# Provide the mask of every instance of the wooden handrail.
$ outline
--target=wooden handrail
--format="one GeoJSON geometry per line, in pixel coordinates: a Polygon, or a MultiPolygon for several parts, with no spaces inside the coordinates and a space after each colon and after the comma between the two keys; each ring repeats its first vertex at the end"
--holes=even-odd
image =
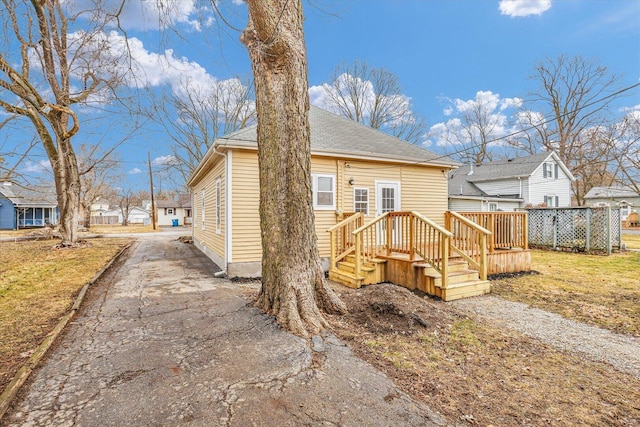
{"type": "Polygon", "coordinates": [[[326,230],[327,232],[331,232],[339,228],[341,228],[351,222],[363,217],[363,213],[359,212],[344,219],[335,225],[326,230]]]}
{"type": "Polygon", "coordinates": [[[487,280],[488,272],[487,258],[488,250],[488,242],[487,237],[493,235],[490,231],[476,223],[453,211],[447,211],[445,215],[445,220],[447,228],[454,234],[450,242],[451,249],[457,253],[479,271],[480,280],[487,280]]]}
{"type": "Polygon", "coordinates": [[[337,267],[337,263],[355,250],[355,242],[353,242],[353,235],[348,231],[352,228],[360,226],[364,217],[362,213],[356,213],[341,221],[327,230],[330,234],[330,269],[334,271],[337,267]]]}
{"type": "Polygon", "coordinates": [[[389,212],[386,212],[373,219],[373,220],[366,224],[365,224],[352,232],[354,235],[363,231],[367,228],[383,219],[389,215],[389,212]]]}
{"type": "Polygon", "coordinates": [[[416,217],[421,219],[421,220],[437,230],[441,233],[446,235],[450,237],[454,236],[451,232],[440,226],[426,217],[425,217],[419,213],[414,211],[410,212],[416,217]]]}
{"type": "Polygon", "coordinates": [[[448,211],[448,213],[467,225],[487,235],[491,235],[493,233],[492,232],[476,223],[468,219],[454,211],[448,211]]]}

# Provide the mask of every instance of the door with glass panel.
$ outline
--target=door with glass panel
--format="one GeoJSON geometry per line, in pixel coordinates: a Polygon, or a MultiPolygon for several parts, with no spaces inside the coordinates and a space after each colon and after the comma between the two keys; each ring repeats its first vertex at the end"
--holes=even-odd
{"type": "MultiPolygon", "coordinates": [[[[397,182],[376,182],[376,217],[387,212],[391,212],[400,210],[400,184],[397,182]]],[[[386,243],[387,235],[387,221],[382,221],[378,223],[377,236],[378,245],[383,245],[386,243]]],[[[397,244],[399,236],[398,237],[394,231],[399,229],[393,221],[392,224],[392,242],[397,244]]]]}

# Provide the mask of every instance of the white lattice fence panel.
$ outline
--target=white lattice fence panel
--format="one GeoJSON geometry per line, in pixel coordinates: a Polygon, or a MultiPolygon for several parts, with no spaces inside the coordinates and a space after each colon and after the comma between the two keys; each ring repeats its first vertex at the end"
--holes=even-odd
{"type": "Polygon", "coordinates": [[[528,209],[529,235],[529,245],[534,246],[561,248],[567,248],[577,250],[597,250],[608,251],[612,248],[619,248],[621,239],[620,210],[605,208],[560,208],[528,209]]]}

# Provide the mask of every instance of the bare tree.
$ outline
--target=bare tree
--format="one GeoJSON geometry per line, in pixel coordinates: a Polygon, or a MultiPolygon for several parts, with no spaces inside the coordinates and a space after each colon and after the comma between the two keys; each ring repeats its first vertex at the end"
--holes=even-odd
{"type": "Polygon", "coordinates": [[[72,139],[80,131],[80,121],[73,106],[87,102],[94,95],[113,84],[118,79],[114,76],[104,77],[99,58],[106,49],[104,37],[100,37],[103,23],[97,23],[93,29],[71,32],[71,28],[83,12],[95,16],[89,10],[69,16],[70,6],[61,0],[40,0],[24,1],[2,0],[5,21],[4,34],[5,43],[0,56],[0,87],[5,90],[0,92],[0,107],[17,118],[27,119],[33,127],[51,163],[60,213],[60,229],[63,247],[76,243],[79,211],[80,176],[72,139]]]}
{"type": "Polygon", "coordinates": [[[244,83],[238,78],[218,81],[204,88],[199,82],[187,81],[181,86],[181,93],[165,94],[160,102],[155,103],[153,117],[165,130],[173,142],[172,153],[174,160],[164,167],[178,172],[182,179],[182,183],[186,182],[193,171],[200,162],[215,139],[255,122],[255,107],[251,98],[252,92],[251,85],[244,83]]]}
{"type": "Polygon", "coordinates": [[[370,68],[366,62],[356,62],[351,65],[342,64],[335,69],[332,83],[323,85],[323,106],[336,113],[373,128],[381,130],[397,137],[413,143],[421,143],[426,132],[426,125],[425,120],[413,111],[411,99],[403,94],[397,76],[387,69],[381,68],[370,68]]]}
{"type": "Polygon", "coordinates": [[[304,336],[314,334],[328,326],[320,310],[331,313],[343,312],[346,308],[325,281],[317,247],[312,204],[310,163],[309,102],[306,51],[304,38],[302,5],[300,0],[248,0],[249,21],[240,38],[249,51],[254,77],[256,94],[258,150],[260,185],[260,212],[263,256],[262,261],[262,286],[257,305],[268,313],[275,315],[278,323],[295,333],[304,336]]]}
{"type": "Polygon", "coordinates": [[[122,226],[129,226],[129,216],[133,208],[141,205],[142,201],[148,193],[141,191],[136,192],[130,189],[123,188],[118,191],[117,196],[117,204],[123,219],[122,220],[122,226]]]}
{"type": "Polygon", "coordinates": [[[446,143],[450,155],[464,163],[470,163],[479,164],[487,160],[491,161],[495,159],[497,142],[504,133],[507,117],[496,110],[505,108],[521,100],[515,99],[500,100],[499,95],[488,92],[478,92],[474,100],[464,101],[456,99],[451,101],[450,109],[457,111],[458,116],[444,123],[433,126],[429,136],[437,136],[439,143],[446,143]]]}
{"type": "Polygon", "coordinates": [[[584,164],[591,162],[593,158],[604,155],[610,159],[610,154],[603,154],[601,145],[593,145],[594,139],[588,134],[590,130],[608,126],[608,107],[617,97],[618,77],[609,73],[606,67],[578,56],[572,58],[562,55],[555,59],[547,59],[535,66],[535,73],[531,78],[539,83],[540,88],[528,96],[524,103],[527,112],[521,114],[521,125],[530,129],[524,136],[513,139],[509,143],[530,153],[540,150],[555,151],[563,162],[567,165],[578,180],[572,189],[580,205],[586,188],[578,189],[579,182],[586,182],[580,174],[589,170],[584,164]]]}
{"type": "Polygon", "coordinates": [[[111,187],[119,177],[116,172],[118,165],[118,157],[112,149],[105,152],[101,152],[97,145],[92,145],[82,144],[78,149],[79,173],[81,186],[79,200],[84,216],[84,227],[89,230],[91,219],[91,205],[106,195],[111,187]]]}
{"type": "Polygon", "coordinates": [[[640,112],[636,111],[626,115],[622,121],[613,128],[615,132],[614,137],[610,138],[609,142],[613,147],[611,151],[614,153],[615,162],[618,167],[617,179],[618,183],[631,189],[640,195],[640,112]]]}

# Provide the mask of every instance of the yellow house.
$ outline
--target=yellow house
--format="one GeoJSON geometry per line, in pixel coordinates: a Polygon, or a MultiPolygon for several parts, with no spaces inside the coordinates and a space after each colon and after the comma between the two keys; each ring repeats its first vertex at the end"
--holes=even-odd
{"type": "MultiPolygon", "coordinates": [[[[312,107],[309,114],[311,134],[311,165],[314,211],[319,250],[325,269],[329,270],[330,236],[327,230],[343,218],[343,213],[362,212],[365,223],[386,211],[416,211],[438,224],[443,226],[448,202],[447,177],[450,169],[458,166],[451,160],[414,145],[334,114],[312,107]]],[[[187,182],[192,194],[194,244],[232,277],[259,277],[261,272],[261,253],[259,207],[258,167],[256,127],[252,126],[216,140],[187,182]]]]}

